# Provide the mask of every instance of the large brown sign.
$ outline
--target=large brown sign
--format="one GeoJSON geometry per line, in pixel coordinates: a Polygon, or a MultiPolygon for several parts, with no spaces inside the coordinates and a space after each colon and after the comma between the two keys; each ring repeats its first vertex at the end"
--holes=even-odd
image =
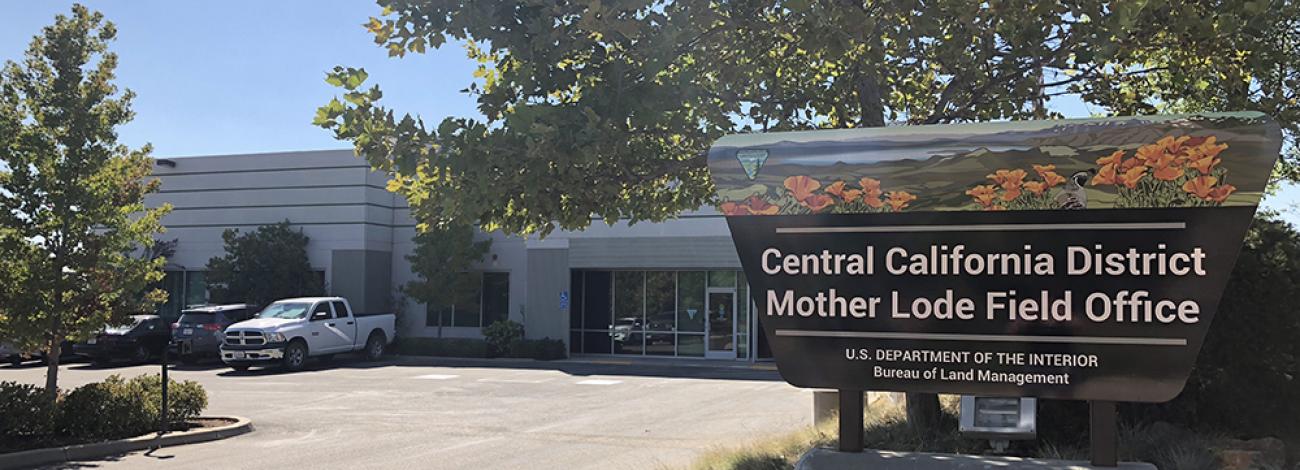
{"type": "Polygon", "coordinates": [[[737,135],[721,138],[710,151],[709,165],[764,328],[781,374],[794,386],[1153,402],[1170,400],[1180,392],[1195,361],[1280,148],[1280,129],[1258,113],[1221,114],[932,126],[737,135]]]}

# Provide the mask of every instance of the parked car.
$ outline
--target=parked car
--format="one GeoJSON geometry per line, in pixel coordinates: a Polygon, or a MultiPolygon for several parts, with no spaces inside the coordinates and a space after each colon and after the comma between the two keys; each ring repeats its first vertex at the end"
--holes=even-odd
{"type": "Polygon", "coordinates": [[[220,348],[222,361],[236,370],[246,370],[251,366],[280,366],[289,370],[300,370],[309,357],[331,357],[335,354],[362,351],[368,360],[378,360],[395,337],[395,314],[354,315],[347,300],[340,297],[312,297],[279,300],[265,307],[254,319],[234,324],[227,328],[220,348]]]}
{"type": "Polygon", "coordinates": [[[102,365],[117,359],[127,359],[135,363],[143,363],[156,356],[160,355],[171,339],[171,334],[163,319],[156,315],[134,315],[129,324],[107,328],[102,332],[84,342],[74,344],[74,353],[90,358],[93,364],[102,365]]]}
{"type": "Polygon", "coordinates": [[[41,358],[42,354],[35,352],[21,350],[11,345],[0,343],[0,362],[7,362],[14,366],[18,366],[27,361],[41,358]]]}
{"type": "Polygon", "coordinates": [[[233,324],[249,319],[257,313],[257,307],[247,304],[230,304],[192,307],[182,311],[176,323],[172,324],[173,349],[181,363],[190,364],[204,358],[218,358],[220,354],[220,345],[226,328],[233,324]]]}

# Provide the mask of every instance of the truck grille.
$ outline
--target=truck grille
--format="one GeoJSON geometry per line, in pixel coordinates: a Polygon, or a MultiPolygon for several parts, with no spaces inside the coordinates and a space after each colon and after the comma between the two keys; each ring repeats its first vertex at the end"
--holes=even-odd
{"type": "Polygon", "coordinates": [[[261,332],[253,331],[228,331],[225,336],[225,343],[231,345],[261,345],[265,344],[265,338],[261,332]]]}

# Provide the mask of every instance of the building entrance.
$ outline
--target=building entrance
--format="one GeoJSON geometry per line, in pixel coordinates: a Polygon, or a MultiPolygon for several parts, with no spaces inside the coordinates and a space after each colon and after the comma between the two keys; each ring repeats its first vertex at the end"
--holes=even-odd
{"type": "Polygon", "coordinates": [[[706,357],[713,359],[736,359],[736,310],[736,290],[732,288],[709,288],[707,295],[707,344],[706,357]]]}

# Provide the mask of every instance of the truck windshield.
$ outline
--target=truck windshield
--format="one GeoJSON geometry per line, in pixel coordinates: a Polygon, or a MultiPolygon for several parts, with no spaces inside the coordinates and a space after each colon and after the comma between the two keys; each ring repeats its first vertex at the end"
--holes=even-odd
{"type": "Polygon", "coordinates": [[[309,303],[276,303],[268,306],[258,314],[258,318],[296,319],[306,318],[308,310],[312,305],[309,303]]]}

